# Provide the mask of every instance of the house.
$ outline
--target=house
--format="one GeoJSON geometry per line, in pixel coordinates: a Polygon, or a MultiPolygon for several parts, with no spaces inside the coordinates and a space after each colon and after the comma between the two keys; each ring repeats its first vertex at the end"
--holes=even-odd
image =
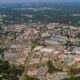
{"type": "Polygon", "coordinates": [[[70,40],[73,44],[77,44],[76,43],[77,40],[74,38],[70,38],[70,40]]]}
{"type": "Polygon", "coordinates": [[[32,55],[31,60],[29,63],[30,64],[38,64],[40,60],[41,54],[40,54],[36,52],[36,53],[32,55]]]}
{"type": "Polygon", "coordinates": [[[16,53],[10,52],[9,51],[5,54],[4,55],[4,59],[10,62],[14,62],[12,63],[16,62],[16,60],[20,57],[20,53],[16,53]]]}
{"type": "Polygon", "coordinates": [[[58,73],[51,74],[47,74],[47,80],[62,80],[64,78],[68,78],[68,76],[66,72],[56,72],[58,73]]]}
{"type": "Polygon", "coordinates": [[[27,56],[29,56],[30,51],[31,53],[31,48],[24,48],[23,53],[24,54],[27,56]]]}
{"type": "Polygon", "coordinates": [[[27,75],[28,75],[32,77],[37,75],[38,69],[36,68],[30,68],[29,70],[28,68],[27,75]]]}
{"type": "Polygon", "coordinates": [[[44,54],[43,56],[42,54],[41,63],[47,63],[45,62],[49,61],[50,57],[48,54],[44,54]]]}
{"type": "Polygon", "coordinates": [[[49,69],[45,66],[46,67],[41,67],[38,69],[37,78],[41,80],[47,80],[45,74],[46,76],[46,74],[48,70],[49,69]]]}
{"type": "Polygon", "coordinates": [[[41,36],[42,38],[49,37],[51,35],[47,32],[43,33],[41,36]]]}
{"type": "Polygon", "coordinates": [[[10,48],[10,51],[17,52],[21,52],[23,50],[23,46],[20,44],[12,44],[10,48]]]}
{"type": "Polygon", "coordinates": [[[55,49],[53,48],[43,48],[39,51],[43,54],[43,53],[46,54],[52,54],[55,49]]]}
{"type": "Polygon", "coordinates": [[[36,52],[39,52],[43,47],[44,46],[38,46],[34,48],[35,53],[36,52]]]}
{"type": "Polygon", "coordinates": [[[45,40],[45,45],[46,43],[47,47],[53,47],[57,49],[55,50],[63,50],[65,46],[64,45],[67,41],[68,40],[66,36],[56,35],[54,35],[45,40]]]}
{"type": "Polygon", "coordinates": [[[17,59],[15,64],[18,64],[16,65],[20,64],[24,65],[26,60],[26,57],[21,58],[23,57],[17,59]]]}
{"type": "Polygon", "coordinates": [[[80,55],[80,47],[76,47],[75,49],[74,47],[74,52],[79,55],[80,55]]]}
{"type": "Polygon", "coordinates": [[[18,64],[16,65],[20,64],[24,64],[26,59],[26,55],[21,53],[12,52],[8,51],[5,55],[4,53],[4,60],[6,60],[13,64],[18,64]]]}
{"type": "Polygon", "coordinates": [[[54,48],[42,48],[40,51],[40,53],[42,57],[41,62],[44,63],[51,59],[52,56],[55,50],[54,48]]]}

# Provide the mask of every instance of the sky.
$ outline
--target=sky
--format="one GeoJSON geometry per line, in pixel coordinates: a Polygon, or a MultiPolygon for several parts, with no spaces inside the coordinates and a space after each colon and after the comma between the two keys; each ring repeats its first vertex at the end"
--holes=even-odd
{"type": "Polygon", "coordinates": [[[80,1],[80,0],[0,0],[0,3],[19,3],[24,2],[22,3],[27,2],[76,2],[80,1]]]}

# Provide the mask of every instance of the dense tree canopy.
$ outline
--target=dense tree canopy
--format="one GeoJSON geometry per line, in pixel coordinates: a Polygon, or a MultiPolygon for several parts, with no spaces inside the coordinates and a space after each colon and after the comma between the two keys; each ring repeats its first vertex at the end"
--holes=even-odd
{"type": "Polygon", "coordinates": [[[63,71],[62,70],[55,67],[51,61],[48,61],[47,63],[48,71],[51,75],[53,72],[59,71],[63,71]]]}
{"type": "MultiPolygon", "coordinates": [[[[0,76],[2,73],[3,76],[1,77],[5,78],[6,76],[7,79],[12,78],[14,79],[15,78],[17,78],[17,75],[21,75],[24,70],[24,66],[20,65],[19,66],[11,65],[10,65],[8,61],[4,61],[0,60],[0,76]],[[6,75],[5,76],[5,74],[6,74],[6,75]],[[12,75],[11,76],[11,74],[12,74],[12,75]],[[16,77],[14,77],[14,76],[15,76],[16,77]]],[[[15,80],[16,80],[17,79],[15,79],[15,80]]],[[[12,80],[12,79],[11,79],[11,80],[12,80]]]]}

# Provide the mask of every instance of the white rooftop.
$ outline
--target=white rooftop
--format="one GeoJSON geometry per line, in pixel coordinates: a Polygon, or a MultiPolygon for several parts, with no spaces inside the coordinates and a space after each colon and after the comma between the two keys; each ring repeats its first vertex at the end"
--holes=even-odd
{"type": "Polygon", "coordinates": [[[60,51],[56,51],[53,53],[57,54],[61,52],[60,51]]]}
{"type": "Polygon", "coordinates": [[[34,51],[39,50],[43,48],[43,46],[38,46],[34,48],[34,51]]]}
{"type": "Polygon", "coordinates": [[[48,48],[44,48],[39,51],[44,52],[50,53],[56,50],[54,49],[48,48]]]}
{"type": "Polygon", "coordinates": [[[80,54],[80,51],[75,51],[76,54],[80,54]]]}

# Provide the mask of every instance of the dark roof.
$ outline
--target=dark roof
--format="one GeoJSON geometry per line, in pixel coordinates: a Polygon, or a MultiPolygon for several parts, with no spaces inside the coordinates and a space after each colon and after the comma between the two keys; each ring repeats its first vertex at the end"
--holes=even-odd
{"type": "Polygon", "coordinates": [[[58,35],[54,35],[52,36],[47,40],[49,40],[54,41],[63,42],[67,41],[67,37],[65,36],[58,35]]]}

